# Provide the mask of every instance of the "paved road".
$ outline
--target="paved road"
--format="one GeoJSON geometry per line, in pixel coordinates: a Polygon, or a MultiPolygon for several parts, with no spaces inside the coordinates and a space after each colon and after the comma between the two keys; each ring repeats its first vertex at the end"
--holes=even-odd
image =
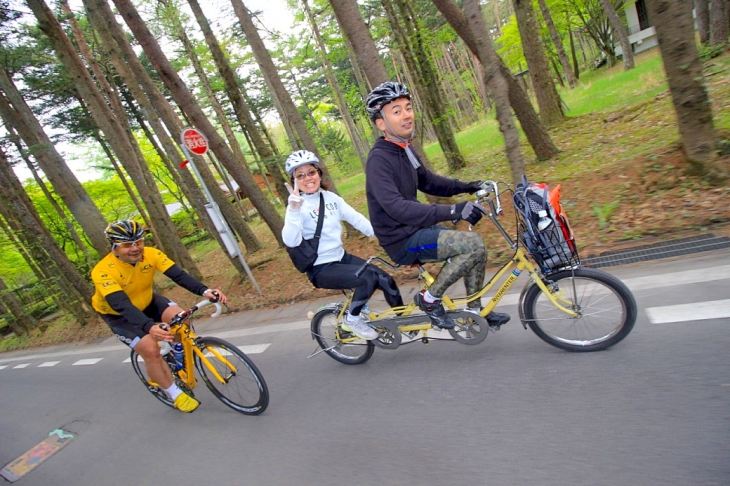
{"type": "MultiPolygon", "coordinates": [[[[43,439],[52,430],[63,426],[80,434],[70,445],[16,483],[30,485],[202,484],[215,483],[282,485],[296,484],[489,485],[671,485],[730,484],[730,353],[730,252],[717,252],[674,261],[662,261],[609,269],[632,288],[641,309],[635,330],[624,342],[602,353],[572,354],[550,347],[514,320],[477,347],[447,342],[415,343],[394,351],[378,350],[370,361],[362,366],[344,366],[324,355],[305,359],[314,348],[303,314],[309,306],[293,306],[280,317],[246,314],[200,323],[201,335],[213,331],[247,350],[266,377],[271,393],[271,407],[260,417],[245,417],[226,408],[203,388],[197,394],[204,401],[199,411],[185,416],[160,404],[137,382],[122,346],[109,341],[96,345],[0,355],[0,466],[8,463],[43,439]]],[[[516,295],[507,295],[503,309],[516,317],[516,295]]]]}

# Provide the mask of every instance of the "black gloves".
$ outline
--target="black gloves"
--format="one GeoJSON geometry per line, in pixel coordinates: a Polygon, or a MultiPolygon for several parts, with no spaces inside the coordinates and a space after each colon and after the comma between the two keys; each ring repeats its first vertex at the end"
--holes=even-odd
{"type": "Polygon", "coordinates": [[[467,188],[466,193],[473,194],[482,189],[481,185],[483,181],[475,181],[466,183],[467,184],[467,188]]]}
{"type": "Polygon", "coordinates": [[[481,205],[468,201],[464,201],[451,206],[451,213],[452,221],[455,225],[461,219],[468,221],[471,225],[475,225],[482,217],[483,214],[487,214],[487,211],[481,205]]]}

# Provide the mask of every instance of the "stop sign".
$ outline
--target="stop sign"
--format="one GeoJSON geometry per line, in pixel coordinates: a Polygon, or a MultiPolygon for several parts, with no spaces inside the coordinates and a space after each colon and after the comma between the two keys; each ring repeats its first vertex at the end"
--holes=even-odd
{"type": "Polygon", "coordinates": [[[199,155],[204,155],[208,149],[208,142],[206,137],[200,130],[193,128],[187,128],[182,131],[181,135],[182,141],[190,152],[199,155]]]}

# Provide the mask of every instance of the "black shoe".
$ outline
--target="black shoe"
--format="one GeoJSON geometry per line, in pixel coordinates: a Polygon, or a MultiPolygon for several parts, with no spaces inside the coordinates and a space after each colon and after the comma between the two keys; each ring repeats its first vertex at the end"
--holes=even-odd
{"type": "Polygon", "coordinates": [[[506,323],[510,320],[510,315],[503,313],[494,312],[490,312],[486,317],[489,326],[493,328],[499,329],[500,326],[506,323]]]}
{"type": "Polygon", "coordinates": [[[446,312],[440,300],[433,303],[427,303],[423,298],[423,292],[419,292],[414,296],[414,300],[417,306],[428,315],[431,320],[433,326],[443,329],[452,329],[455,327],[455,323],[452,318],[447,317],[446,312]]]}

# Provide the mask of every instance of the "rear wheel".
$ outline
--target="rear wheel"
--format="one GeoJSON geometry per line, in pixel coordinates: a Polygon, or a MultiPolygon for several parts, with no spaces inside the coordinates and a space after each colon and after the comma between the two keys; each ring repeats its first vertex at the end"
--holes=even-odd
{"type": "Polygon", "coordinates": [[[559,298],[560,304],[576,312],[577,316],[570,316],[554,306],[537,285],[533,284],[526,292],[523,306],[526,323],[544,341],[561,349],[580,352],[595,351],[605,349],[623,340],[633,328],[637,317],[637,305],[631,292],[625,284],[612,275],[598,269],[578,268],[557,273],[546,278],[545,282],[553,295],[559,298]]]}
{"type": "MultiPolygon", "coordinates": [[[[167,406],[174,408],[174,402],[171,400],[160,386],[151,382],[143,359],[136,351],[132,350],[130,358],[135,372],[150,393],[167,406]]],[[[173,373],[173,377],[176,383],[184,392],[192,397],[194,397],[192,390],[181,380],[173,373]]]]}
{"type": "Polygon", "coordinates": [[[204,360],[196,352],[195,357],[195,364],[203,380],[212,393],[227,406],[241,413],[248,415],[257,415],[262,413],[266,410],[269,400],[269,394],[267,386],[262,375],[251,359],[235,346],[221,339],[213,337],[201,337],[196,340],[196,345],[204,355],[204,360]]]}
{"type": "Polygon", "coordinates": [[[312,324],[311,329],[314,338],[325,352],[334,359],[344,364],[353,365],[364,363],[371,357],[374,351],[374,344],[369,341],[361,339],[349,332],[343,330],[338,324],[338,317],[339,313],[337,309],[327,308],[319,310],[312,319],[312,324]]]}

